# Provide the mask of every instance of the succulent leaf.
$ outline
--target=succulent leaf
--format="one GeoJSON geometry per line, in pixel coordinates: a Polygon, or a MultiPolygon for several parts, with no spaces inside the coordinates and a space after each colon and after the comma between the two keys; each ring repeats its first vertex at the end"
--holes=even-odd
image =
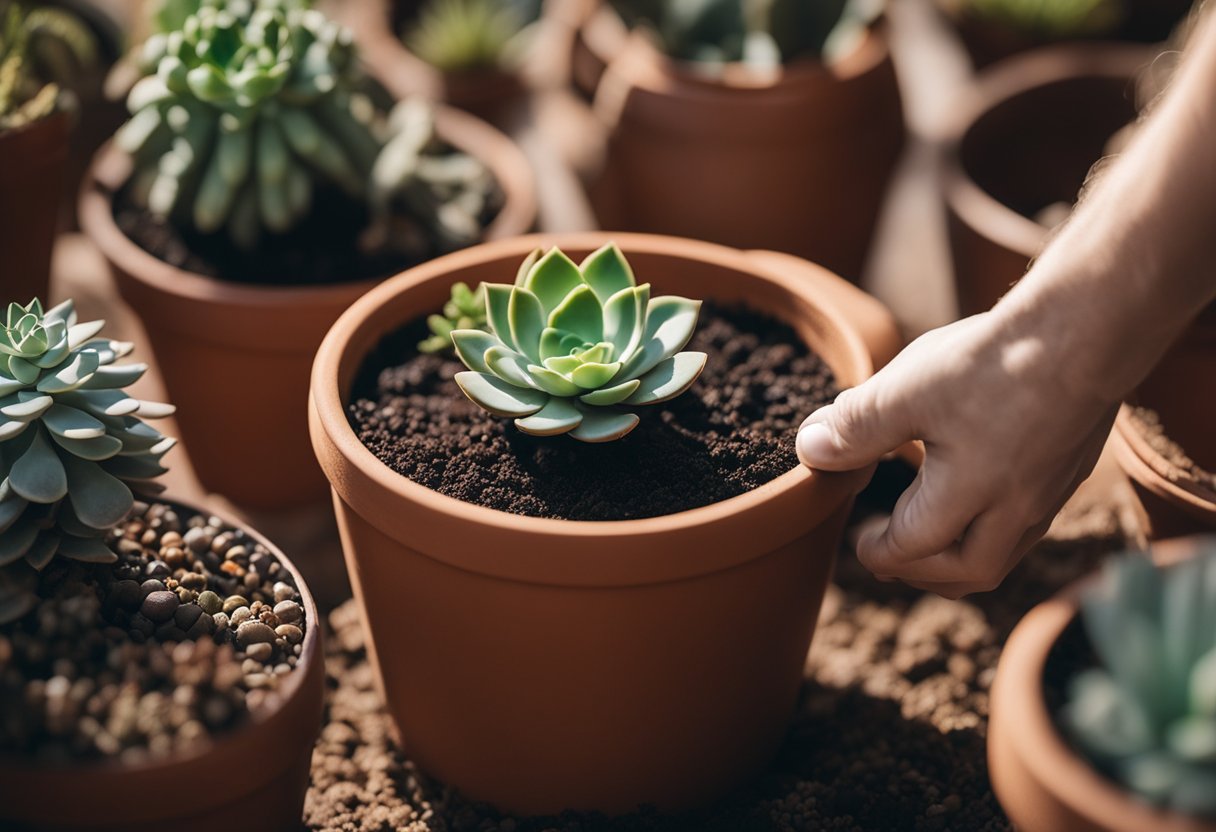
{"type": "Polygon", "coordinates": [[[0,403],[0,566],[0,623],[9,615],[23,614],[33,607],[29,597],[15,598],[13,592],[28,592],[32,582],[23,573],[44,568],[56,555],[90,561],[115,559],[99,538],[127,515],[133,503],[132,488],[164,471],[158,461],[173,443],[138,419],[172,414],[170,406],[136,400],[121,389],[144,373],[146,365],[113,365],[131,350],[131,344],[98,338],[101,322],[77,323],[71,300],[46,312],[36,299],[25,306],[10,303],[0,333],[0,379],[0,403]]]}
{"type": "Polygon", "coordinates": [[[563,433],[581,441],[602,442],[623,437],[639,423],[638,417],[620,406],[654,404],[678,396],[691,386],[705,366],[706,354],[680,351],[691,338],[701,303],[673,296],[650,300],[649,285],[636,286],[632,269],[617,246],[609,243],[577,265],[558,249],[530,254],[518,271],[514,284],[483,284],[488,332],[458,329],[450,333],[458,356],[471,372],[458,373],[455,380],[469,398],[494,415],[515,416],[518,429],[543,437],[563,433]]]}
{"type": "Polygon", "coordinates": [[[539,0],[429,0],[420,10],[414,23],[404,34],[405,44],[423,60],[445,72],[464,72],[481,69],[501,68],[508,62],[513,42],[528,25],[538,17],[542,6],[539,0]]]}
{"type": "Polygon", "coordinates": [[[43,118],[64,107],[69,98],[62,93],[63,88],[69,88],[88,73],[97,64],[98,48],[94,36],[84,24],[65,10],[43,7],[39,4],[0,0],[0,131],[21,127],[43,118]]]}
{"type": "MultiPolygon", "coordinates": [[[[418,345],[421,352],[433,353],[460,347],[455,338],[455,331],[479,331],[483,334],[487,327],[485,294],[481,286],[474,292],[462,281],[452,286],[449,300],[444,306],[442,315],[433,315],[428,318],[428,326],[432,334],[418,345]]],[[[489,340],[470,352],[466,352],[462,359],[467,365],[471,359],[483,365],[472,368],[480,371],[486,371],[481,358],[487,349],[496,342],[489,340]]]]}

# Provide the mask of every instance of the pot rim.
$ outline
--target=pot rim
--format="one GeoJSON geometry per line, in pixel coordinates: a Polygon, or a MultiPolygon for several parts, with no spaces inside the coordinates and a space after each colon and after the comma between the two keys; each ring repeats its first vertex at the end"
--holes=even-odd
{"type": "Polygon", "coordinates": [[[223,511],[218,511],[169,496],[136,497],[150,503],[164,503],[203,517],[216,516],[228,525],[241,530],[256,542],[264,545],[293,578],[308,622],[298,662],[279,690],[277,707],[259,713],[249,712],[248,720],[236,727],[196,743],[187,751],[175,751],[165,756],[127,764],[113,757],[61,765],[44,765],[29,757],[0,753],[0,781],[10,787],[24,778],[51,775],[91,777],[96,775],[134,777],[148,772],[181,769],[183,774],[200,759],[215,754],[223,755],[240,747],[240,738],[275,720],[304,692],[305,681],[311,665],[321,661],[321,633],[324,626],[312,593],[299,570],[280,548],[246,523],[238,521],[223,511]]]}
{"type": "MultiPolygon", "coordinates": [[[[1154,807],[1135,798],[1104,776],[1068,745],[1049,712],[1043,695],[1044,673],[1049,654],[1066,627],[1079,615],[1081,592],[1098,577],[1094,572],[1065,587],[1056,595],[1032,609],[1015,627],[1003,647],[992,691],[992,714],[1000,707],[1003,723],[1015,727],[1000,734],[1037,785],[1078,816],[1091,821],[1099,828],[1117,832],[1143,832],[1146,828],[1166,832],[1215,832],[1216,824],[1154,807]]],[[[1191,537],[1152,545],[1153,560],[1161,566],[1175,563],[1189,555],[1191,537]]],[[[996,765],[989,743],[989,766],[996,765]]]]}
{"type": "Polygon", "coordinates": [[[1112,434],[1117,459],[1128,476],[1152,493],[1178,506],[1190,514],[1211,523],[1216,523],[1216,490],[1190,478],[1173,480],[1161,472],[1171,470],[1171,464],[1147,442],[1132,416],[1132,405],[1125,403],[1120,407],[1112,434]]]}
{"type": "MultiPolygon", "coordinates": [[[[113,194],[127,182],[133,168],[132,159],[109,142],[98,151],[81,191],[78,210],[80,225],[108,259],[133,278],[161,293],[206,303],[245,307],[277,308],[283,306],[323,308],[350,302],[392,275],[360,281],[307,286],[250,284],[204,276],[172,265],[147,252],[121,231],[114,220],[112,206],[113,194]]],[[[504,195],[504,205],[483,231],[483,241],[510,237],[533,226],[537,212],[537,198],[530,165],[520,149],[506,135],[472,115],[441,105],[435,105],[436,131],[445,141],[479,159],[491,169],[504,195]]]]}
{"type": "MultiPolygon", "coordinates": [[[[448,497],[393,471],[362,444],[346,418],[348,391],[338,389],[343,365],[351,362],[352,341],[361,338],[378,311],[419,286],[478,263],[523,255],[538,245],[556,245],[568,250],[593,250],[611,238],[629,252],[714,263],[750,273],[803,300],[843,342],[846,366],[832,369],[845,384],[857,384],[872,373],[872,362],[864,342],[829,304],[818,302],[804,285],[750,259],[745,252],[710,243],[663,236],[631,233],[580,232],[560,234],[539,234],[477,246],[423,264],[382,284],[352,305],[330,330],[314,361],[309,401],[314,447],[337,496],[351,505],[351,495],[387,494],[421,509],[427,516],[456,528],[480,527],[504,538],[540,540],[548,547],[563,554],[566,562],[584,566],[610,551],[617,557],[609,570],[618,577],[588,576],[557,568],[541,554],[528,562],[454,545],[428,555],[465,569],[531,582],[591,585],[649,583],[701,574],[740,564],[762,552],[704,552],[695,564],[681,563],[674,553],[670,564],[652,565],[660,576],[651,580],[620,577],[630,572],[629,555],[633,542],[687,533],[705,525],[729,521],[774,500],[794,501],[820,491],[834,498],[823,514],[865,486],[870,469],[844,473],[812,472],[800,465],[750,492],[701,507],[651,518],[609,521],[582,521],[521,516],[448,497]],[[327,458],[336,451],[342,463],[327,458]]],[[[407,322],[398,320],[388,327],[376,326],[377,338],[407,322]]],[[[380,529],[395,518],[363,517],[380,529]]]]}
{"type": "Polygon", "coordinates": [[[941,177],[943,194],[951,209],[984,236],[1029,259],[1037,255],[1051,231],[1007,206],[980,186],[966,170],[962,160],[962,146],[968,133],[976,123],[1000,105],[1051,84],[1081,78],[1134,80],[1138,73],[1152,63],[1159,50],[1142,44],[1099,42],[1059,44],[1030,50],[999,62],[982,72],[953,105],[941,137],[942,155],[941,177]]]}

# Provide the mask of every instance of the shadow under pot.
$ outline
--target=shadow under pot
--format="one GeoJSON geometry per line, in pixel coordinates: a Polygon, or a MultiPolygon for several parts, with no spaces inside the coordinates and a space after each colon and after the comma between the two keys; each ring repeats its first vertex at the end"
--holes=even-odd
{"type": "Polygon", "coordinates": [[[1010,59],[979,77],[972,91],[958,103],[945,150],[943,187],[959,314],[964,317],[989,310],[1022,276],[1048,240],[1052,225],[1066,218],[1094,164],[1103,157],[1113,135],[1137,118],[1136,82],[1157,54],[1152,48],[1121,45],[1078,45],[1048,48],[1010,59]]]}
{"type": "Polygon", "coordinates": [[[720,79],[700,77],[691,67],[662,55],[641,32],[628,37],[600,79],[594,107],[609,134],[605,163],[589,189],[601,227],[696,238],[736,247],[783,251],[811,260],[854,282],[860,278],[889,182],[905,138],[901,102],[884,23],[880,21],[867,30],[853,50],[828,66],[810,57],[789,62],[775,78],[758,77],[741,65],[729,65],[720,79]]]}
{"type": "MultiPolygon", "coordinates": [[[[759,772],[776,752],[794,708],[810,639],[854,494],[868,473],[818,474],[798,466],[791,450],[787,469],[759,488],[702,507],[641,519],[587,521],[512,514],[442,494],[395,472],[363,444],[347,415],[355,385],[377,346],[444,304],[454,283],[511,282],[519,265],[534,247],[556,245],[577,262],[609,240],[605,234],[529,237],[479,246],[418,267],[375,289],[348,310],[327,336],[314,365],[310,402],[313,445],[331,483],[348,566],[374,666],[405,750],[424,770],[472,797],[518,815],[554,814],[566,809],[623,813],[645,804],[674,809],[707,802],[759,772]],[[495,695],[485,695],[485,680],[494,679],[495,695]]],[[[614,237],[641,282],[653,281],[654,293],[701,298],[721,309],[743,307],[782,323],[831,369],[839,387],[856,385],[873,372],[866,343],[805,274],[780,268],[778,261],[706,243],[623,233],[614,237]]],[[[569,436],[541,439],[540,455],[565,454],[569,436]]],[[[628,452],[629,435],[616,446],[597,446],[613,456],[628,452]]],[[[824,282],[844,283],[816,268],[824,282]]]]}
{"type": "MultiPolygon", "coordinates": [[[[81,225],[110,263],[120,294],[140,318],[171,401],[177,406],[177,423],[191,463],[203,487],[249,509],[286,509],[324,500],[326,481],[310,452],[305,405],[312,359],[327,330],[350,304],[378,283],[380,279],[306,286],[248,284],[213,278],[169,265],[133,241],[116,223],[116,201],[131,174],[131,159],[110,146],[100,151],[80,204],[81,225]]],[[[436,112],[436,134],[449,145],[480,160],[494,174],[504,197],[501,209],[484,229],[484,240],[510,237],[529,231],[537,214],[534,186],[526,158],[506,136],[472,116],[445,108],[436,112]]],[[[267,274],[264,283],[283,282],[282,274],[267,274]]]]}
{"type": "MultiPolygon", "coordinates": [[[[252,543],[261,545],[290,576],[306,625],[295,667],[286,675],[263,709],[250,712],[243,722],[162,756],[129,762],[116,757],[56,764],[0,753],[0,780],[5,798],[0,804],[0,827],[10,832],[153,832],[170,828],[184,832],[210,832],[216,829],[254,829],[283,832],[300,829],[313,746],[321,726],[324,689],[322,625],[313,597],[298,570],[275,545],[250,529],[242,529],[252,543]]],[[[215,512],[169,500],[160,500],[184,519],[195,516],[211,517],[215,512]]],[[[221,517],[226,527],[242,527],[221,517]]]]}

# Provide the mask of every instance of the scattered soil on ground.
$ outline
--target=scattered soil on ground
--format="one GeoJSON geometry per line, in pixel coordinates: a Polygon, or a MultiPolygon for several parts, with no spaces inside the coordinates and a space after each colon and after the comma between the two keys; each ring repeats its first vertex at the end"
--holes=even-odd
{"type": "Polygon", "coordinates": [[[389,337],[370,355],[356,384],[349,415],[361,441],[393,470],[435,490],[464,501],[522,515],[581,520],[615,520],[659,516],[706,505],[748,492],[797,466],[793,440],[804,416],[832,400],[838,391],[830,369],[802,343],[791,328],[766,315],[743,309],[724,309],[707,302],[689,349],[708,353],[707,368],[689,392],[663,405],[638,408],[641,424],[624,439],[596,446],[563,437],[537,438],[518,431],[510,420],[492,416],[464,397],[452,378],[465,367],[449,355],[420,354],[415,345],[427,335],[421,321],[389,337]]]}

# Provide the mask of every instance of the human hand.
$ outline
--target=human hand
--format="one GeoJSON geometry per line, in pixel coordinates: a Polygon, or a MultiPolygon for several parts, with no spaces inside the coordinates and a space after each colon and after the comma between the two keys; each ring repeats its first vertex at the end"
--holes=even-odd
{"type": "Polygon", "coordinates": [[[1095,466],[1119,405],[1094,386],[1068,380],[1068,338],[1045,319],[1015,319],[994,311],[966,319],[923,335],[866,383],[842,393],[834,403],[807,417],[797,437],[798,456],[806,466],[831,472],[863,468],[912,439],[924,440],[926,455],[918,476],[898,501],[888,522],[865,532],[857,547],[858,560],[879,578],[900,580],[951,598],[994,589],[1047,529],[1058,511],[1095,466]]]}

